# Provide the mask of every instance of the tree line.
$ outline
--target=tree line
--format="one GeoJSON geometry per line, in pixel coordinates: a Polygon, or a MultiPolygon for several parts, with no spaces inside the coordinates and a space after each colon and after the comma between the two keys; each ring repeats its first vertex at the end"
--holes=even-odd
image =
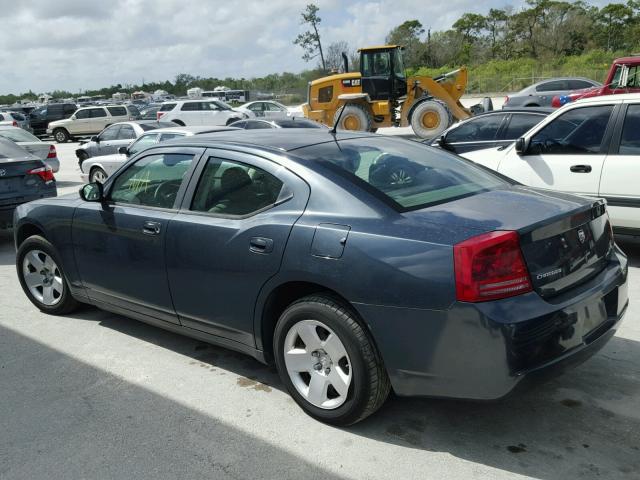
{"type": "MultiPolygon", "coordinates": [[[[640,49],[640,0],[630,0],[625,3],[611,3],[600,8],[583,1],[570,2],[549,0],[527,0],[525,7],[518,9],[511,7],[492,9],[485,13],[464,13],[448,30],[437,30],[426,27],[417,19],[410,19],[392,29],[385,37],[386,42],[405,46],[405,61],[408,71],[426,74],[442,69],[467,65],[473,71],[492,71],[486,65],[501,65],[502,70],[515,70],[523,66],[530,70],[540,65],[557,64],[561,62],[579,64],[575,59],[587,58],[599,69],[606,70],[606,63],[617,55],[633,53],[640,49]]],[[[341,52],[345,52],[349,55],[351,69],[358,69],[358,55],[355,47],[340,39],[332,39],[325,45],[326,39],[321,36],[321,17],[317,5],[309,4],[301,14],[301,23],[309,28],[293,40],[294,48],[301,47],[303,60],[315,64],[313,68],[299,73],[283,72],[250,79],[202,77],[184,73],[178,74],[173,80],[130,85],[119,84],[83,92],[87,95],[101,95],[109,97],[115,92],[151,91],[161,89],[176,95],[185,95],[188,88],[197,86],[207,90],[222,85],[232,88],[272,93],[297,93],[299,97],[303,96],[309,81],[342,68],[341,52]]],[[[38,98],[33,91],[24,94],[0,96],[0,104],[11,104],[20,98],[38,98]]],[[[49,92],[55,98],[65,98],[77,95],[66,91],[49,92]]]]}

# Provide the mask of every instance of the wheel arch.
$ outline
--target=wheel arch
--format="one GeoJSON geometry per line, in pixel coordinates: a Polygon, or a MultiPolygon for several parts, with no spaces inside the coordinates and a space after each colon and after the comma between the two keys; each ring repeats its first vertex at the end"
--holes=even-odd
{"type": "Polygon", "coordinates": [[[371,341],[376,344],[368,327],[359,314],[356,308],[343,296],[335,290],[313,281],[287,281],[276,286],[268,293],[256,312],[256,340],[257,348],[263,351],[265,358],[269,363],[273,363],[273,336],[278,319],[287,307],[297,300],[313,294],[323,294],[336,300],[353,313],[354,317],[369,334],[371,341]]]}
{"type": "Polygon", "coordinates": [[[15,234],[15,238],[16,248],[20,246],[26,239],[32,236],[37,235],[41,236],[46,239],[45,231],[39,226],[33,223],[24,223],[19,225],[17,229],[15,234]]]}

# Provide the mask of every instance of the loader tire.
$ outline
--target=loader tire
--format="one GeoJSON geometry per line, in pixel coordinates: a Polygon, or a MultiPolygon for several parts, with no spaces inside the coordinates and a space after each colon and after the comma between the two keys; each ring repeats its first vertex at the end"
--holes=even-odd
{"type": "Polygon", "coordinates": [[[371,113],[364,106],[357,104],[347,104],[335,112],[334,119],[334,125],[339,118],[339,123],[336,128],[342,130],[363,131],[371,131],[372,129],[373,119],[371,113]]]}
{"type": "Polygon", "coordinates": [[[453,119],[451,112],[445,103],[436,99],[423,100],[413,108],[410,117],[410,124],[415,134],[419,137],[425,139],[432,139],[437,137],[443,133],[452,123],[453,119]]]}

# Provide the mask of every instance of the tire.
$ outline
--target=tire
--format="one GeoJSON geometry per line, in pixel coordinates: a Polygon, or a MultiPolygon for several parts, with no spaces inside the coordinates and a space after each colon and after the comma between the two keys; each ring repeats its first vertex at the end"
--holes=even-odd
{"type": "Polygon", "coordinates": [[[338,426],[346,426],[359,422],[379,409],[385,401],[390,391],[390,382],[381,358],[364,327],[356,320],[356,316],[351,310],[332,298],[322,295],[312,295],[296,301],[285,310],[278,321],[274,335],[274,348],[276,364],[281,379],[292,397],[305,412],[319,421],[338,426]],[[290,352],[296,350],[296,354],[285,355],[285,351],[290,352]],[[303,335],[307,340],[308,346],[302,340],[303,335]],[[324,349],[332,353],[331,357],[324,349]]]}
{"type": "Polygon", "coordinates": [[[185,123],[180,120],[172,120],[172,122],[180,126],[186,126],[185,123]]]}
{"type": "Polygon", "coordinates": [[[61,315],[69,313],[76,309],[79,304],[71,295],[66,277],[62,268],[62,264],[54,247],[44,238],[40,236],[30,236],[18,248],[16,259],[16,267],[19,280],[24,292],[32,303],[43,312],[54,315],[61,315]]]}
{"type": "Polygon", "coordinates": [[[410,124],[415,134],[419,137],[425,139],[432,139],[437,137],[441,134],[452,124],[453,118],[449,109],[445,103],[436,99],[422,100],[417,105],[413,107],[410,117],[410,124]]]}
{"type": "Polygon", "coordinates": [[[240,120],[240,118],[231,118],[227,120],[226,125],[227,126],[231,125],[230,124],[240,120]]]}
{"type": "Polygon", "coordinates": [[[483,111],[486,112],[493,111],[494,109],[493,103],[491,98],[489,97],[484,97],[482,103],[483,111]]]}
{"type": "Polygon", "coordinates": [[[90,172],[89,177],[89,182],[92,183],[104,183],[106,180],[108,176],[107,174],[102,168],[98,167],[93,167],[90,172]]]}
{"type": "Polygon", "coordinates": [[[367,108],[359,104],[347,104],[336,111],[333,121],[334,125],[335,125],[339,118],[339,123],[336,129],[356,131],[371,131],[373,123],[373,117],[367,108]]]}
{"type": "Polygon", "coordinates": [[[53,131],[53,136],[57,143],[65,143],[69,141],[70,140],[70,136],[67,130],[62,128],[58,128],[53,131]]]}

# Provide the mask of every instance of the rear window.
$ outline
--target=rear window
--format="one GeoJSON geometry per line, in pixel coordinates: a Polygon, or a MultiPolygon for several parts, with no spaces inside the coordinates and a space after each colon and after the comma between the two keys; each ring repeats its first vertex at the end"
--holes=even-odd
{"type": "Polygon", "coordinates": [[[6,138],[14,142],[40,142],[40,140],[36,137],[22,129],[18,128],[13,128],[9,129],[0,129],[0,137],[6,138]]]}
{"type": "Polygon", "coordinates": [[[340,175],[389,204],[398,211],[406,211],[418,209],[454,200],[509,185],[506,181],[457,156],[418,143],[367,137],[320,144],[295,150],[295,155],[322,165],[329,170],[340,175]]]}
{"type": "Polygon", "coordinates": [[[319,123],[309,120],[301,119],[296,120],[279,120],[274,122],[282,128],[323,128],[319,123]]]}
{"type": "Polygon", "coordinates": [[[176,104],[177,103],[170,103],[168,104],[164,104],[160,107],[160,111],[164,112],[173,110],[175,108],[176,104]]]}
{"type": "Polygon", "coordinates": [[[109,112],[112,116],[127,116],[127,111],[125,107],[107,107],[107,108],[109,112]]]}

